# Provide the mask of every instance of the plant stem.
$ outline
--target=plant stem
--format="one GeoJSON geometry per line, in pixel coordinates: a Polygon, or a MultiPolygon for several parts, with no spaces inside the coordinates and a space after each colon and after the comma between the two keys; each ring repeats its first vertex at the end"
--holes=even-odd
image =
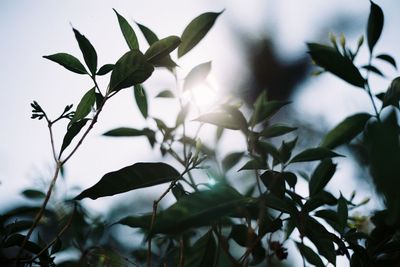
{"type": "MultiPolygon", "coordinates": [[[[369,85],[369,78],[370,70],[367,70],[365,85],[365,88],[368,94],[370,99],[373,106],[373,108],[375,112],[377,120],[380,121],[379,114],[374,100],[373,97],[370,86],[369,85]]],[[[369,57],[368,66],[371,66],[372,58],[373,56],[371,51],[371,53],[369,57]]]]}

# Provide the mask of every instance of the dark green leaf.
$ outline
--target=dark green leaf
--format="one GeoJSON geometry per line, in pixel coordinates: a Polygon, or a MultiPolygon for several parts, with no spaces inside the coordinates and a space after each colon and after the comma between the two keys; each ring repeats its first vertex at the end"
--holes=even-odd
{"type": "Polygon", "coordinates": [[[334,48],[327,46],[319,44],[313,43],[308,43],[309,52],[312,58],[316,64],[322,67],[326,70],[334,74],[349,83],[355,86],[363,88],[365,82],[358,69],[353,64],[351,60],[343,56],[334,48]]]}
{"type": "Polygon", "coordinates": [[[74,116],[71,121],[69,125],[72,126],[72,124],[85,118],[90,112],[96,101],[95,88],[93,88],[86,92],[85,94],[82,98],[76,109],[74,116]]]}
{"type": "Polygon", "coordinates": [[[309,195],[312,196],[318,193],[324,189],[324,188],[328,183],[330,181],[336,170],[336,164],[333,164],[331,158],[327,158],[323,160],[322,159],[321,163],[317,166],[312,175],[309,184],[309,195]]]}
{"type": "Polygon", "coordinates": [[[117,62],[115,65],[111,75],[109,90],[111,91],[117,91],[138,84],[142,83],[148,79],[151,75],[154,70],[153,64],[148,63],[144,55],[140,51],[136,50],[131,50],[123,55],[117,62]]]}
{"type": "Polygon", "coordinates": [[[267,207],[286,213],[290,214],[293,216],[297,216],[298,212],[297,208],[292,200],[286,197],[282,198],[280,198],[273,194],[269,193],[265,195],[265,203],[267,207]]]}
{"type": "Polygon", "coordinates": [[[154,43],[159,40],[156,34],[147,27],[137,22],[136,23],[143,34],[146,40],[150,46],[154,43]]]}
{"type": "Polygon", "coordinates": [[[177,200],[178,200],[187,195],[185,190],[181,183],[176,183],[174,187],[173,187],[171,191],[172,191],[173,194],[176,199],[177,200]]]}
{"type": "Polygon", "coordinates": [[[334,128],[326,134],[320,146],[325,147],[332,149],[340,145],[349,143],[355,137],[362,132],[365,126],[366,122],[370,119],[371,115],[366,113],[359,113],[348,117],[345,119],[334,128]]]}
{"type": "Polygon", "coordinates": [[[211,61],[203,63],[202,63],[193,68],[187,75],[184,80],[183,89],[184,91],[192,89],[197,85],[205,81],[207,77],[211,70],[211,61]]]}
{"type": "Polygon", "coordinates": [[[290,162],[292,163],[299,162],[305,162],[310,161],[321,160],[327,158],[339,157],[343,157],[343,156],[332,151],[331,150],[324,147],[316,147],[318,148],[313,148],[307,149],[301,152],[292,158],[290,162]]]}
{"type": "Polygon", "coordinates": [[[136,102],[136,103],[140,111],[144,118],[147,118],[148,116],[148,107],[147,96],[145,91],[142,85],[138,84],[136,85],[134,85],[134,94],[136,102]]]}
{"type": "Polygon", "coordinates": [[[281,108],[291,103],[290,101],[279,101],[275,100],[271,101],[267,101],[265,92],[258,97],[258,98],[255,104],[255,109],[249,121],[249,124],[253,126],[269,118],[279,111],[281,108]]]}
{"type": "Polygon", "coordinates": [[[385,77],[385,75],[376,67],[372,65],[365,65],[360,68],[362,68],[370,72],[372,72],[380,76],[385,77]]]}
{"type": "Polygon", "coordinates": [[[231,233],[230,233],[229,237],[233,239],[236,243],[243,247],[246,247],[253,243],[254,241],[257,237],[255,233],[246,226],[242,224],[234,224],[236,225],[232,225],[231,233]]]}
{"type": "Polygon", "coordinates": [[[280,154],[276,147],[272,144],[268,142],[264,141],[260,141],[256,143],[258,144],[257,145],[256,150],[265,155],[271,155],[276,161],[280,161],[280,154]]]}
{"type": "Polygon", "coordinates": [[[27,230],[33,225],[33,221],[29,220],[17,220],[5,226],[5,232],[9,235],[23,231],[27,230]]]}
{"type": "Polygon", "coordinates": [[[258,158],[254,158],[246,162],[238,171],[247,170],[267,169],[268,169],[268,167],[267,163],[262,160],[263,159],[258,158]]]}
{"type": "Polygon", "coordinates": [[[153,147],[156,140],[155,133],[154,131],[148,128],[141,129],[137,129],[125,127],[121,127],[108,131],[102,135],[105,135],[103,136],[122,137],[130,137],[145,136],[147,137],[149,141],[151,146],[153,147]]]}
{"type": "Polygon", "coordinates": [[[309,200],[304,204],[303,211],[305,212],[309,212],[314,210],[324,205],[336,205],[337,203],[337,199],[330,193],[326,191],[322,190],[322,191],[314,195],[310,196],[309,200]]]}
{"type": "Polygon", "coordinates": [[[282,141],[281,147],[279,149],[279,158],[285,163],[289,160],[292,154],[292,150],[293,150],[297,142],[298,137],[297,139],[297,137],[290,141],[282,141]]]}
{"type": "Polygon", "coordinates": [[[131,26],[124,17],[119,14],[115,9],[113,9],[117,16],[120,28],[127,43],[130,50],[140,49],[139,48],[139,44],[135,33],[132,27],[131,26]]]}
{"type": "Polygon", "coordinates": [[[44,199],[46,195],[44,192],[37,190],[31,189],[27,189],[22,192],[22,194],[23,196],[30,199],[44,199]]]}
{"type": "Polygon", "coordinates": [[[177,48],[181,42],[180,38],[176,36],[170,36],[165,38],[164,38],[153,43],[146,52],[145,55],[148,61],[156,65],[160,60],[164,58],[177,48]]]}
{"type": "Polygon", "coordinates": [[[239,107],[231,105],[225,104],[223,105],[221,105],[221,110],[222,109],[232,116],[232,117],[238,124],[243,133],[247,134],[248,132],[248,125],[246,120],[243,114],[239,109],[239,107]]]}
{"type": "Polygon", "coordinates": [[[275,125],[268,126],[263,130],[261,131],[260,136],[262,136],[266,138],[270,138],[283,135],[291,132],[297,129],[296,127],[291,127],[281,124],[273,124],[275,125]]]}
{"type": "Polygon", "coordinates": [[[294,188],[297,183],[297,177],[294,173],[290,172],[283,172],[283,177],[288,184],[291,188],[294,188]]]}
{"type": "Polygon", "coordinates": [[[216,112],[212,113],[209,113],[202,115],[194,120],[198,121],[208,123],[225,128],[233,130],[237,130],[241,129],[241,127],[240,123],[233,118],[231,114],[224,112],[216,112]]]}
{"type": "Polygon", "coordinates": [[[190,247],[185,256],[184,267],[209,267],[214,265],[217,252],[217,246],[216,241],[213,235],[212,231],[209,231],[197,240],[192,247],[190,247]]]}
{"type": "Polygon", "coordinates": [[[69,146],[73,139],[81,130],[86,124],[89,120],[90,119],[82,119],[82,120],[72,123],[70,127],[68,128],[67,132],[64,137],[62,145],[60,152],[61,155],[65,149],[69,146]]]}
{"type": "Polygon", "coordinates": [[[43,56],[43,57],[59,64],[71,71],[78,74],[88,74],[85,68],[79,60],[75,57],[69,54],[65,53],[58,53],[53,55],[43,56]]]}
{"type": "Polygon", "coordinates": [[[260,177],[261,180],[268,190],[273,194],[281,198],[285,195],[285,180],[282,173],[270,170],[266,170],[260,177]]]}
{"type": "Polygon", "coordinates": [[[239,162],[242,158],[244,154],[244,152],[234,152],[225,156],[221,163],[222,163],[222,165],[224,172],[227,172],[229,170],[239,162]]]}
{"type": "Polygon", "coordinates": [[[399,108],[400,94],[400,77],[396,77],[391,83],[387,91],[384,96],[383,101],[383,106],[381,107],[385,107],[389,105],[392,105],[398,108],[399,108]]]}
{"type": "Polygon", "coordinates": [[[73,29],[76,39],[79,45],[81,51],[83,55],[85,61],[92,75],[96,75],[95,74],[97,70],[97,54],[94,48],[87,38],[83,35],[77,30],[73,29]]]}
{"type": "Polygon", "coordinates": [[[397,65],[395,59],[391,56],[387,54],[381,54],[375,57],[378,59],[380,59],[387,62],[392,65],[395,69],[397,69],[397,65]]]}
{"type": "Polygon", "coordinates": [[[343,234],[346,226],[347,226],[348,212],[347,200],[341,195],[339,199],[338,200],[338,206],[337,211],[338,217],[338,221],[340,225],[340,228],[339,233],[343,234]]]}
{"type": "Polygon", "coordinates": [[[179,177],[179,172],[168,164],[162,163],[135,163],[134,165],[128,166],[116,171],[105,174],[98,183],[79,194],[75,199],[78,200],[88,197],[92,199],[96,199],[100,197],[109,196],[130,191],[135,189],[148,187],[168,182],[173,180],[179,177]]]}
{"type": "MultiPolygon", "coordinates": [[[[25,236],[20,234],[13,234],[15,235],[11,235],[4,243],[4,247],[6,248],[16,246],[21,246],[22,243],[25,238],[25,236]]],[[[31,241],[27,241],[25,245],[25,249],[30,252],[36,254],[38,254],[42,249],[40,246],[35,243],[31,241]]]]}
{"type": "Polygon", "coordinates": [[[189,111],[190,111],[190,103],[187,103],[186,105],[182,107],[182,108],[179,112],[176,119],[175,126],[177,127],[184,123],[185,120],[187,116],[189,111]]]}
{"type": "Polygon", "coordinates": [[[368,46],[371,53],[372,53],[374,47],[379,39],[382,32],[384,21],[384,15],[382,9],[377,5],[374,2],[370,1],[371,5],[370,8],[370,12],[368,20],[367,30],[367,34],[368,46]]]}
{"type": "Polygon", "coordinates": [[[322,261],[318,254],[316,253],[310,248],[302,243],[296,242],[297,247],[302,255],[306,260],[309,263],[317,267],[324,267],[325,265],[322,261]]]}
{"type": "Polygon", "coordinates": [[[100,76],[105,75],[113,70],[114,66],[114,64],[106,64],[104,65],[100,68],[96,74],[97,76],[98,74],[100,76]]]}
{"type": "Polygon", "coordinates": [[[218,17],[223,11],[218,13],[210,12],[204,13],[193,19],[187,26],[182,34],[181,38],[182,42],[178,49],[178,57],[181,57],[188,52],[201,41],[212,27],[218,17]]]}
{"type": "Polygon", "coordinates": [[[323,219],[334,229],[340,233],[344,232],[343,231],[342,225],[340,223],[338,214],[336,211],[327,209],[322,209],[324,210],[319,210],[315,212],[315,216],[316,216],[323,219]]]}
{"type": "Polygon", "coordinates": [[[164,90],[162,91],[156,95],[156,98],[173,98],[175,97],[172,91],[168,90],[164,90]]]}

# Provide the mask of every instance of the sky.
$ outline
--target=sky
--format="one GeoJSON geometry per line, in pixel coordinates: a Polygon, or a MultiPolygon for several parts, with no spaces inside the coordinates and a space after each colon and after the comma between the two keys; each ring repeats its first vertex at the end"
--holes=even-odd
{"type": "MultiPolygon", "coordinates": [[[[128,49],[120,32],[112,7],[131,22],[137,21],[151,28],[161,37],[180,34],[191,19],[204,12],[225,10],[211,31],[197,47],[180,61],[180,78],[184,76],[195,64],[213,60],[211,78],[217,89],[217,98],[227,93],[246,69],[243,63],[244,56],[235,34],[239,31],[254,39],[271,32],[282,58],[305,55],[307,41],[326,41],[330,25],[334,25],[338,17],[347,17],[352,28],[347,41],[355,43],[359,35],[364,33],[369,10],[369,1],[323,0],[272,0],[230,1],[226,0],[182,1],[139,1],[123,0],[117,1],[37,0],[0,1],[0,53],[2,60],[0,67],[0,78],[2,127],[0,133],[0,209],[12,201],[20,201],[19,191],[28,186],[43,187],[43,181],[49,181],[52,169],[51,152],[47,129],[44,122],[30,119],[31,111],[30,102],[36,100],[54,118],[68,104],[76,104],[87,90],[91,88],[91,82],[88,78],[68,72],[58,65],[42,58],[43,55],[66,52],[82,58],[74,37],[71,26],[76,28],[89,39],[96,49],[99,56],[99,65],[114,62],[128,49]]],[[[139,128],[146,125],[134,103],[132,92],[128,91],[114,98],[105,110],[95,128],[78,152],[68,164],[66,170],[67,178],[60,183],[59,191],[64,192],[75,186],[85,188],[92,185],[104,174],[139,161],[149,161],[160,160],[158,151],[151,151],[144,139],[113,139],[100,136],[104,132],[113,128],[124,126],[139,128]]],[[[322,117],[332,127],[349,114],[363,110],[371,111],[366,94],[329,75],[309,79],[302,87],[293,106],[302,115],[311,119],[322,117]]],[[[378,52],[390,52],[398,61],[400,52],[398,33],[400,4],[395,0],[387,1],[376,1],[382,8],[386,16],[384,32],[377,46],[378,52]]],[[[145,85],[150,98],[160,91],[173,85],[173,79],[166,71],[161,71],[145,85]]],[[[167,101],[153,100],[150,107],[150,113],[159,116],[176,114],[177,110],[171,109],[167,101]]],[[[377,93],[387,87],[391,79],[398,75],[392,68],[380,64],[387,75],[387,80],[373,77],[372,84],[377,93]]],[[[65,129],[64,124],[55,131],[56,143],[60,144],[65,129]]],[[[232,150],[240,148],[244,144],[229,139],[226,143],[232,150]]],[[[336,182],[340,184],[346,182],[357,186],[356,182],[347,181],[349,175],[341,175],[336,182]]],[[[144,48],[146,43],[136,27],[135,29],[141,43],[144,48]]],[[[360,62],[365,61],[366,50],[362,50],[360,62]]],[[[343,166],[342,171],[351,172],[350,166],[343,166]]]]}

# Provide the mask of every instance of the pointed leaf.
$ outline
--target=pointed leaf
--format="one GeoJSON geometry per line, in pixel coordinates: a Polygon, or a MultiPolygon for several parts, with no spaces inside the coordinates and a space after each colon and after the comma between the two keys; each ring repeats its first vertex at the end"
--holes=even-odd
{"type": "Polygon", "coordinates": [[[86,92],[85,94],[82,98],[76,109],[74,116],[68,126],[72,126],[72,124],[85,118],[90,112],[96,101],[95,88],[93,88],[86,92]]]}
{"type": "Polygon", "coordinates": [[[117,16],[119,24],[121,31],[130,50],[140,49],[139,48],[139,44],[135,33],[132,27],[131,26],[124,17],[119,14],[115,9],[113,9],[117,16]]]}
{"type": "Polygon", "coordinates": [[[226,172],[238,163],[242,158],[244,154],[244,152],[234,152],[225,156],[225,157],[222,161],[222,165],[224,172],[226,172]]]}
{"type": "Polygon", "coordinates": [[[291,132],[296,130],[298,128],[294,127],[290,127],[282,124],[273,124],[275,125],[268,126],[263,130],[261,131],[260,136],[267,138],[270,138],[283,135],[291,132]]]}
{"type": "Polygon", "coordinates": [[[191,247],[186,251],[185,256],[184,267],[206,267],[213,266],[215,262],[215,258],[217,253],[217,246],[216,241],[211,230],[210,230],[195,242],[192,247],[191,247]]]}
{"type": "Polygon", "coordinates": [[[121,137],[129,137],[146,136],[151,146],[153,147],[156,141],[156,135],[154,131],[148,128],[141,129],[137,129],[125,127],[121,127],[109,131],[103,134],[104,136],[121,137]]]}
{"type": "Polygon", "coordinates": [[[268,167],[267,163],[258,158],[254,158],[246,162],[238,171],[247,170],[268,169],[268,167]]]}
{"type": "Polygon", "coordinates": [[[194,47],[202,40],[212,27],[218,17],[224,11],[218,13],[210,12],[204,13],[193,19],[187,26],[182,34],[181,38],[182,42],[178,49],[178,57],[181,57],[188,52],[194,47]]]}
{"type": "Polygon", "coordinates": [[[106,64],[104,65],[100,68],[96,74],[97,76],[98,74],[100,76],[105,75],[113,70],[114,66],[114,64],[106,64]]]}
{"type": "Polygon", "coordinates": [[[387,62],[390,64],[397,70],[397,65],[395,59],[391,56],[387,54],[381,54],[377,56],[376,57],[376,58],[387,62]]]}
{"type": "Polygon", "coordinates": [[[136,102],[137,105],[140,111],[144,118],[147,118],[148,116],[148,107],[147,96],[145,91],[142,85],[138,84],[134,86],[134,94],[136,102]]]}
{"type": "Polygon", "coordinates": [[[51,55],[45,56],[42,57],[48,59],[61,65],[67,69],[75,73],[80,74],[88,74],[85,68],[79,60],[75,57],[69,54],[65,53],[59,53],[51,55]]]}
{"type": "Polygon", "coordinates": [[[190,111],[190,103],[187,103],[186,105],[182,107],[182,108],[179,112],[176,119],[175,126],[176,127],[177,127],[184,123],[185,120],[187,116],[189,111],[190,111]]]}
{"type": "Polygon", "coordinates": [[[301,243],[297,242],[296,243],[297,247],[304,258],[305,258],[307,262],[317,267],[324,267],[325,265],[317,253],[316,253],[309,247],[301,243]]]}
{"type": "Polygon", "coordinates": [[[341,122],[334,128],[326,134],[320,146],[332,149],[343,144],[347,144],[359,134],[363,131],[366,123],[371,117],[371,115],[366,113],[359,113],[348,117],[341,122]]]}
{"type": "Polygon", "coordinates": [[[372,65],[365,65],[360,67],[370,72],[372,72],[382,77],[385,77],[385,75],[376,67],[372,65]]]}
{"type": "Polygon", "coordinates": [[[150,46],[154,43],[159,40],[156,34],[147,27],[137,22],[136,23],[143,34],[146,40],[150,46]]]}
{"type": "Polygon", "coordinates": [[[168,90],[164,90],[162,91],[156,95],[156,98],[174,98],[175,96],[172,91],[168,90]]]}
{"type": "Polygon", "coordinates": [[[151,75],[154,70],[152,64],[148,63],[144,55],[140,51],[136,50],[133,50],[126,53],[117,61],[111,74],[110,84],[109,89],[111,92],[120,90],[124,88],[130,87],[134,85],[142,83],[148,79],[151,75]]]}
{"type": "Polygon", "coordinates": [[[72,123],[70,127],[68,128],[67,132],[64,137],[62,145],[60,152],[61,155],[65,149],[69,146],[75,136],[78,135],[81,130],[86,124],[89,120],[90,119],[83,119],[76,122],[72,123]]]}
{"type": "Polygon", "coordinates": [[[146,52],[145,55],[148,61],[156,65],[160,60],[164,58],[177,48],[181,42],[180,38],[176,36],[170,36],[165,38],[164,38],[153,43],[146,52]]]}
{"type": "Polygon", "coordinates": [[[148,187],[164,183],[169,182],[179,177],[179,172],[168,164],[162,163],[135,163],[135,164],[128,166],[116,171],[105,174],[98,183],[80,193],[75,199],[78,200],[88,197],[92,199],[96,199],[100,197],[109,196],[130,191],[135,189],[148,187]]]}
{"type": "Polygon", "coordinates": [[[345,229],[347,225],[348,215],[348,211],[347,200],[341,195],[339,199],[338,200],[338,206],[337,211],[338,217],[338,221],[340,225],[340,229],[339,233],[342,234],[343,234],[345,229]]]}
{"type": "Polygon", "coordinates": [[[231,115],[225,112],[213,112],[215,113],[210,113],[204,114],[194,120],[206,123],[214,124],[214,125],[233,130],[240,130],[241,126],[239,122],[234,119],[231,115]]]}
{"type": "Polygon", "coordinates": [[[327,158],[339,157],[343,157],[343,156],[332,151],[331,150],[324,147],[316,147],[318,148],[313,148],[307,149],[301,152],[295,156],[290,160],[291,163],[300,162],[305,162],[310,161],[321,160],[327,158]]]}
{"type": "Polygon", "coordinates": [[[400,77],[396,77],[391,83],[389,87],[384,96],[383,101],[383,106],[381,107],[387,107],[385,106],[391,105],[395,107],[399,108],[400,94],[400,77]]]}
{"type": "Polygon", "coordinates": [[[89,69],[92,75],[96,75],[95,74],[97,70],[97,54],[94,48],[87,38],[83,35],[77,30],[73,29],[75,36],[76,39],[79,45],[81,51],[83,55],[85,62],[89,69]]]}
{"type": "Polygon", "coordinates": [[[192,89],[197,85],[205,81],[207,77],[211,70],[211,61],[197,65],[196,67],[195,67],[189,72],[185,78],[183,86],[184,91],[192,89]]]}
{"type": "Polygon", "coordinates": [[[379,39],[382,32],[384,21],[384,15],[382,9],[377,5],[374,2],[370,1],[371,5],[370,8],[370,12],[368,20],[367,30],[367,34],[368,46],[371,53],[372,53],[374,47],[379,39]]]}
{"type": "Polygon", "coordinates": [[[44,192],[37,190],[31,189],[27,189],[23,191],[22,190],[22,195],[27,198],[32,199],[44,199],[46,195],[44,192]]]}
{"type": "Polygon", "coordinates": [[[327,158],[321,161],[321,162],[316,168],[313,173],[309,182],[309,195],[312,196],[320,192],[321,192],[331,179],[334,174],[336,170],[336,164],[333,164],[332,160],[329,158],[327,158]]]}

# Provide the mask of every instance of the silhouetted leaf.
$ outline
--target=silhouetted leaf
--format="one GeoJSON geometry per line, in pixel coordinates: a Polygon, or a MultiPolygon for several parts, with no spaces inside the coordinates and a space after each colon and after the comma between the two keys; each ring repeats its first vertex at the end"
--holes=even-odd
{"type": "Polygon", "coordinates": [[[268,126],[261,131],[260,136],[267,138],[270,138],[283,135],[291,132],[297,129],[296,127],[291,127],[281,124],[273,124],[275,125],[268,126]]]}
{"type": "Polygon", "coordinates": [[[141,129],[137,129],[125,127],[121,127],[108,131],[102,135],[105,135],[103,136],[120,137],[130,137],[145,136],[147,137],[149,141],[151,146],[153,147],[156,140],[155,133],[154,131],[148,128],[141,129]]]}
{"type": "Polygon", "coordinates": [[[347,226],[348,212],[348,208],[346,199],[341,195],[340,194],[340,198],[338,200],[338,206],[337,210],[338,218],[338,222],[340,226],[338,233],[343,234],[346,226],[347,226]]]}
{"type": "Polygon", "coordinates": [[[100,76],[105,75],[113,70],[114,66],[114,64],[106,64],[101,67],[100,68],[96,74],[100,76]]]}
{"type": "Polygon", "coordinates": [[[140,111],[144,118],[147,118],[148,116],[148,107],[147,96],[145,91],[142,85],[138,84],[136,85],[134,85],[134,94],[136,102],[136,103],[140,111]]]}
{"type": "Polygon", "coordinates": [[[375,57],[378,59],[380,59],[389,63],[390,64],[397,70],[397,65],[395,59],[391,56],[387,54],[381,54],[375,57]]]}
{"type": "Polygon", "coordinates": [[[211,69],[211,61],[203,63],[202,63],[193,68],[187,75],[184,80],[183,89],[184,91],[192,89],[197,85],[205,81],[211,69]]]}
{"type": "Polygon", "coordinates": [[[332,160],[329,158],[327,158],[321,161],[321,162],[316,168],[313,173],[309,182],[309,195],[312,196],[318,193],[324,189],[324,188],[328,183],[330,181],[336,170],[336,164],[333,164],[332,160]]]}
{"type": "MultiPolygon", "coordinates": [[[[3,246],[6,248],[12,247],[14,246],[18,246],[20,247],[22,243],[25,238],[25,236],[21,234],[15,234],[13,235],[12,235],[5,241],[3,246]]],[[[25,245],[25,249],[30,252],[36,254],[38,254],[42,249],[40,246],[35,243],[31,241],[27,241],[25,245]]]]}
{"type": "Polygon", "coordinates": [[[215,259],[217,251],[217,245],[215,239],[211,230],[210,230],[195,242],[192,247],[187,249],[185,255],[184,267],[207,267],[211,266],[215,263],[215,259]]]}
{"type": "Polygon", "coordinates": [[[29,229],[33,224],[33,221],[29,220],[17,220],[9,224],[5,225],[5,232],[9,235],[23,231],[25,231],[29,229]]]}
{"type": "Polygon", "coordinates": [[[286,213],[290,214],[293,216],[297,216],[298,212],[298,211],[294,203],[291,199],[286,197],[280,198],[273,194],[269,193],[268,193],[264,195],[265,199],[265,203],[267,207],[286,213]]]}
{"type": "Polygon", "coordinates": [[[307,262],[317,267],[324,267],[325,265],[317,253],[316,253],[310,248],[302,243],[296,242],[297,247],[302,255],[303,255],[307,262]]]}
{"type": "Polygon", "coordinates": [[[32,199],[44,199],[46,195],[44,192],[37,190],[31,189],[27,189],[23,191],[22,190],[22,195],[27,198],[32,199]]]}
{"type": "Polygon", "coordinates": [[[112,72],[109,87],[109,91],[117,91],[134,85],[139,84],[147,80],[151,75],[154,70],[152,64],[148,63],[144,55],[140,51],[136,50],[131,50],[123,55],[116,63],[112,72]]]}
{"type": "Polygon", "coordinates": [[[135,33],[132,27],[131,26],[124,17],[119,14],[115,9],[113,9],[117,16],[119,24],[121,31],[122,32],[127,44],[131,51],[132,50],[139,49],[139,44],[135,33]]]}
{"type": "Polygon", "coordinates": [[[188,52],[201,41],[212,27],[218,17],[223,11],[218,13],[210,12],[204,13],[193,19],[187,26],[182,34],[181,38],[182,42],[178,49],[178,57],[181,57],[188,52]]]}
{"type": "Polygon", "coordinates": [[[79,45],[81,51],[83,55],[85,61],[92,75],[96,75],[95,74],[97,70],[97,54],[94,48],[87,38],[83,35],[77,30],[73,29],[75,36],[76,39],[79,45]]]}
{"type": "Polygon", "coordinates": [[[51,55],[45,56],[42,57],[48,59],[61,65],[67,69],[75,73],[80,74],[88,74],[85,68],[79,60],[75,57],[69,54],[65,53],[59,53],[51,55]]]}
{"type": "Polygon", "coordinates": [[[398,108],[399,108],[400,94],[400,77],[396,77],[391,83],[388,89],[385,94],[383,99],[383,103],[382,108],[388,106],[388,105],[392,105],[398,108]]]}
{"type": "Polygon", "coordinates": [[[147,27],[137,22],[136,23],[144,36],[146,40],[150,46],[154,43],[159,40],[156,34],[147,27]]]}
{"type": "Polygon", "coordinates": [[[223,112],[213,112],[215,113],[210,113],[204,114],[194,120],[206,123],[214,124],[214,125],[233,130],[237,130],[241,129],[241,127],[240,123],[233,118],[229,113],[223,112]]]}
{"type": "Polygon", "coordinates": [[[270,170],[266,170],[260,177],[261,180],[268,190],[273,194],[281,198],[285,195],[285,188],[286,190],[285,184],[285,180],[282,173],[270,170]]]}
{"type": "Polygon", "coordinates": [[[145,55],[148,61],[156,65],[160,60],[164,58],[177,48],[181,42],[180,38],[176,36],[170,36],[165,38],[164,38],[153,43],[145,53],[145,55]]]}
{"type": "Polygon", "coordinates": [[[264,92],[259,95],[254,105],[254,111],[252,115],[249,120],[249,125],[254,126],[263,121],[274,115],[276,113],[283,107],[286,105],[292,103],[289,101],[276,101],[278,100],[268,101],[267,98],[265,90],[264,92]]]}
{"type": "Polygon", "coordinates": [[[60,152],[61,155],[65,149],[69,146],[75,136],[78,135],[81,130],[86,124],[89,120],[90,119],[82,119],[82,120],[72,123],[70,127],[68,128],[67,132],[64,137],[60,152]]]}
{"type": "Polygon", "coordinates": [[[365,65],[360,67],[370,72],[372,72],[380,76],[385,77],[385,75],[376,67],[372,65],[365,65]]]}
{"type": "Polygon", "coordinates": [[[366,123],[371,117],[371,115],[367,113],[358,113],[346,118],[335,127],[326,134],[320,146],[325,147],[332,149],[338,146],[343,144],[347,144],[354,138],[363,131],[366,123]]]}
{"type": "Polygon", "coordinates": [[[85,94],[82,98],[76,109],[74,116],[71,121],[69,125],[70,126],[71,126],[76,122],[81,120],[85,118],[90,112],[95,103],[96,99],[95,92],[95,88],[93,88],[86,92],[85,94]]]}
{"type": "Polygon", "coordinates": [[[315,148],[310,148],[305,150],[301,152],[295,156],[290,160],[291,163],[300,162],[305,162],[310,161],[321,160],[327,158],[339,157],[343,157],[343,156],[332,151],[331,150],[324,147],[319,147],[315,148]]]}
{"type": "Polygon", "coordinates": [[[174,98],[175,96],[172,91],[168,90],[164,90],[162,91],[156,95],[156,98],[174,98]]]}
{"type": "Polygon", "coordinates": [[[337,203],[337,199],[330,193],[326,191],[322,190],[314,195],[310,195],[310,197],[304,205],[302,210],[305,212],[309,212],[314,210],[324,205],[336,205],[337,203]]]}
{"type": "Polygon", "coordinates": [[[309,52],[312,58],[316,64],[322,67],[326,70],[334,74],[349,83],[355,86],[363,88],[365,82],[359,71],[353,64],[349,59],[343,56],[334,48],[327,46],[319,44],[313,43],[308,43],[309,52]]]}
{"type": "Polygon", "coordinates": [[[242,158],[244,154],[244,152],[234,152],[225,156],[221,163],[222,163],[222,165],[224,172],[227,172],[229,170],[239,162],[242,158]]]}
{"type": "Polygon", "coordinates": [[[96,199],[100,197],[109,196],[130,191],[135,189],[148,187],[168,182],[173,180],[179,177],[179,172],[168,164],[162,163],[136,163],[116,171],[105,174],[98,183],[80,193],[75,199],[78,200],[88,197],[92,199],[96,199]]]}
{"type": "Polygon", "coordinates": [[[339,220],[339,217],[337,212],[333,210],[323,209],[324,210],[319,210],[315,212],[315,216],[316,216],[323,219],[334,229],[338,232],[341,233],[343,232],[343,228],[339,220]]]}
{"type": "Polygon", "coordinates": [[[381,8],[377,5],[374,2],[370,1],[371,5],[370,8],[370,12],[368,20],[367,30],[367,34],[368,46],[371,53],[372,53],[374,47],[379,39],[382,32],[384,21],[384,16],[381,8]]]}
{"type": "Polygon", "coordinates": [[[247,170],[267,169],[268,169],[268,167],[267,163],[262,160],[263,159],[258,158],[254,158],[246,162],[238,171],[247,170]]]}

